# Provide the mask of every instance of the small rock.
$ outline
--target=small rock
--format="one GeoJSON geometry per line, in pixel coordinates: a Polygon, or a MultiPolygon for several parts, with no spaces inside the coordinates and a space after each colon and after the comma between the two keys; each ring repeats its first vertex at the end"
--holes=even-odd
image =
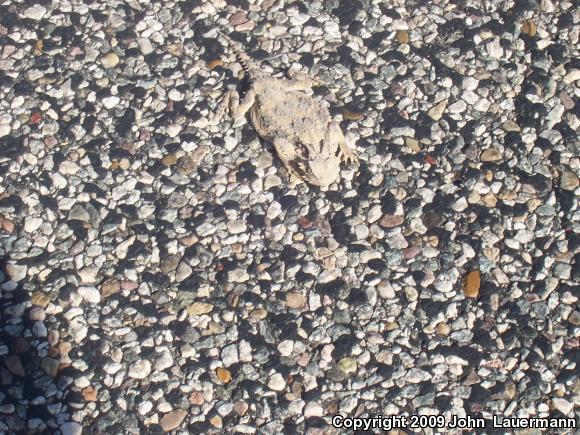
{"type": "Polygon", "coordinates": [[[305,303],[305,296],[298,292],[292,292],[287,295],[286,299],[286,303],[288,307],[297,309],[302,307],[305,303]]]}
{"type": "Polygon", "coordinates": [[[68,422],[66,423],[65,423],[60,426],[60,430],[62,435],[81,435],[82,433],[82,425],[76,422],[68,422]]]}
{"type": "Polygon", "coordinates": [[[28,269],[26,265],[19,265],[12,263],[8,263],[6,266],[6,272],[8,276],[12,281],[17,282],[23,280],[26,276],[28,269]]]}
{"type": "Polygon", "coordinates": [[[42,225],[43,221],[41,218],[35,217],[27,217],[25,220],[24,226],[24,230],[29,233],[33,233],[34,232],[42,225]]]}
{"type": "Polygon", "coordinates": [[[232,365],[237,364],[239,360],[237,345],[235,343],[226,346],[222,349],[221,354],[221,358],[224,366],[228,367],[232,365]]]}
{"type": "Polygon", "coordinates": [[[393,215],[385,214],[379,221],[379,225],[386,228],[392,228],[401,225],[404,221],[404,217],[399,215],[393,215]]]}
{"type": "Polygon", "coordinates": [[[500,152],[494,148],[489,148],[485,150],[484,150],[481,155],[481,161],[486,162],[492,162],[497,161],[502,159],[502,156],[500,152]]]}
{"type": "Polygon", "coordinates": [[[508,119],[502,125],[503,130],[507,132],[518,132],[521,130],[519,125],[517,124],[512,120],[508,119]]]}
{"type": "Polygon", "coordinates": [[[183,175],[186,175],[191,173],[196,169],[198,165],[196,161],[189,155],[181,156],[177,161],[177,172],[183,175]]]}
{"type": "Polygon", "coordinates": [[[567,416],[571,414],[574,408],[574,403],[562,398],[554,398],[553,397],[552,402],[553,407],[557,409],[558,411],[567,416]]]}
{"type": "Polygon", "coordinates": [[[222,428],[223,426],[223,422],[222,418],[218,415],[212,415],[214,416],[210,417],[209,421],[212,426],[218,428],[222,428]]]}
{"type": "Polygon", "coordinates": [[[81,392],[85,401],[92,402],[96,402],[97,400],[97,391],[93,386],[89,386],[89,387],[84,388],[81,392]]]}
{"type": "Polygon", "coordinates": [[[154,50],[150,40],[147,38],[139,38],[137,42],[139,47],[142,54],[145,55],[151,54],[154,50]]]}
{"type": "Polygon", "coordinates": [[[102,99],[103,106],[107,109],[111,109],[115,107],[120,101],[120,98],[116,96],[110,96],[102,99]]]}
{"type": "Polygon", "coordinates": [[[179,427],[187,415],[187,411],[180,409],[176,409],[164,415],[161,419],[159,423],[165,432],[169,432],[179,427]]]}
{"type": "Polygon", "coordinates": [[[440,119],[441,119],[442,116],[445,110],[447,105],[447,101],[445,100],[440,102],[431,108],[427,113],[429,117],[436,121],[440,119]]]}
{"type": "Polygon", "coordinates": [[[129,367],[128,372],[128,376],[135,379],[144,379],[151,373],[152,365],[150,361],[142,359],[135,362],[129,367]]]}
{"type": "Polygon", "coordinates": [[[13,222],[7,219],[0,217],[0,227],[6,232],[10,234],[13,233],[15,227],[13,222]]]}
{"type": "Polygon", "coordinates": [[[565,190],[572,191],[576,189],[578,187],[579,183],[579,178],[573,172],[569,171],[564,171],[561,173],[560,180],[560,187],[565,190]]]}
{"type": "Polygon", "coordinates": [[[28,8],[23,12],[26,17],[35,21],[39,21],[43,18],[47,11],[47,10],[44,6],[37,4],[28,8]]]}
{"type": "Polygon", "coordinates": [[[243,417],[247,412],[249,408],[249,406],[246,401],[241,400],[239,400],[234,403],[234,409],[235,411],[238,415],[243,417]]]}
{"type": "Polygon", "coordinates": [[[194,391],[189,397],[189,401],[192,405],[199,406],[203,405],[205,402],[205,400],[203,392],[199,391],[194,391]]]}
{"type": "Polygon", "coordinates": [[[183,262],[181,262],[178,267],[176,271],[176,282],[181,282],[183,281],[191,275],[193,271],[191,267],[187,263],[183,262]]]}
{"type": "Polygon", "coordinates": [[[121,288],[121,284],[118,280],[114,279],[111,278],[104,281],[101,286],[101,297],[106,298],[116,293],[120,292],[121,288]]]}
{"type": "Polygon", "coordinates": [[[186,310],[189,315],[197,315],[210,313],[213,309],[213,304],[208,303],[196,302],[187,307],[186,310]]]}
{"type": "Polygon", "coordinates": [[[480,273],[477,269],[468,273],[465,280],[464,287],[464,293],[467,297],[474,298],[478,297],[479,293],[480,285],[480,273]]]}
{"type": "Polygon", "coordinates": [[[308,402],[304,408],[304,416],[305,418],[316,417],[322,417],[324,413],[323,409],[318,403],[314,402],[308,402]]]}
{"type": "Polygon", "coordinates": [[[501,46],[500,41],[498,37],[496,37],[486,44],[486,48],[488,53],[490,57],[497,59],[499,59],[503,56],[504,52],[503,48],[501,46]]]}
{"type": "Polygon", "coordinates": [[[396,294],[395,295],[395,291],[389,281],[382,280],[377,286],[377,290],[380,297],[384,299],[390,299],[395,298],[396,294]]]}
{"type": "Polygon", "coordinates": [[[177,162],[177,158],[175,154],[166,154],[162,159],[162,163],[166,166],[171,166],[176,164],[177,162]]]}
{"type": "Polygon", "coordinates": [[[283,377],[280,373],[276,373],[269,377],[268,386],[269,388],[275,391],[282,391],[284,390],[286,386],[286,382],[283,377]]]}
{"type": "Polygon", "coordinates": [[[463,78],[462,84],[462,88],[465,90],[473,90],[477,89],[479,82],[480,81],[475,78],[470,76],[463,78]]]}
{"type": "Polygon", "coordinates": [[[575,326],[580,326],[580,312],[576,310],[569,315],[568,320],[571,323],[575,326]]]}
{"type": "Polygon", "coordinates": [[[78,290],[78,294],[84,299],[88,302],[93,304],[97,304],[101,302],[101,295],[97,288],[93,287],[85,286],[81,286],[78,290]]]}
{"type": "Polygon", "coordinates": [[[25,372],[20,358],[18,355],[8,355],[5,360],[5,364],[9,371],[15,375],[20,376],[25,376],[25,372]]]}
{"type": "Polygon", "coordinates": [[[454,103],[450,105],[448,109],[450,113],[458,114],[461,113],[465,112],[467,106],[466,102],[462,100],[459,100],[454,103]]]}
{"type": "Polygon", "coordinates": [[[162,258],[160,262],[160,269],[162,273],[166,274],[176,270],[180,260],[180,255],[176,254],[174,255],[168,255],[162,258]]]}
{"type": "Polygon", "coordinates": [[[118,55],[112,52],[111,52],[102,57],[101,60],[102,65],[106,68],[114,68],[119,63],[119,59],[118,55]]]}
{"type": "Polygon", "coordinates": [[[41,366],[45,373],[54,378],[58,375],[59,364],[59,360],[53,358],[47,357],[43,358],[41,362],[41,366]]]}
{"type": "Polygon", "coordinates": [[[221,382],[226,383],[230,382],[232,378],[231,372],[228,369],[220,367],[216,369],[216,374],[218,378],[221,382]]]}
{"type": "Polygon", "coordinates": [[[404,30],[397,30],[395,36],[395,40],[396,38],[397,42],[405,44],[409,43],[409,35],[408,31],[404,30]]]}

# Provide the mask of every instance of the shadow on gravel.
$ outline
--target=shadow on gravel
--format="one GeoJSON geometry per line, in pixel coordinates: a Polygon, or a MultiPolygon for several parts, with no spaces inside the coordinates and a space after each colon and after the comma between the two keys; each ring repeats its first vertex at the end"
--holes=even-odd
{"type": "Polygon", "coordinates": [[[10,280],[9,255],[0,251],[0,433],[21,434],[51,434],[60,433],[59,428],[63,428],[63,433],[75,434],[76,423],[66,423],[70,416],[63,389],[68,383],[59,376],[60,363],[57,351],[58,334],[48,334],[44,321],[44,307],[32,304],[30,292],[23,287],[22,281],[17,283],[10,280]]]}

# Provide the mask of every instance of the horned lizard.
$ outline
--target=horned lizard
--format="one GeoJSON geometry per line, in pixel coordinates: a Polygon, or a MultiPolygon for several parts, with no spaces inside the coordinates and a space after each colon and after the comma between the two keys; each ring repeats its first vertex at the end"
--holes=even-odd
{"type": "Polygon", "coordinates": [[[239,44],[221,32],[219,32],[234,52],[248,75],[251,86],[241,102],[238,94],[234,89],[227,92],[217,111],[217,119],[221,118],[229,107],[233,119],[244,117],[248,110],[251,123],[261,138],[272,143],[278,156],[289,174],[291,186],[303,180],[324,189],[340,178],[340,163],[354,163],[358,161],[356,154],[348,145],[338,123],[333,121],[327,109],[318,100],[303,92],[310,89],[317,82],[303,73],[289,73],[289,79],[278,79],[265,74],[243,50],[239,44]]]}

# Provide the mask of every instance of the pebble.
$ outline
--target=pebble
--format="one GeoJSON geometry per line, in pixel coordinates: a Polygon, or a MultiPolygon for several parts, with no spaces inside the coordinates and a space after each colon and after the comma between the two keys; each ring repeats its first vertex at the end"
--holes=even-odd
{"type": "Polygon", "coordinates": [[[404,220],[404,217],[399,215],[383,215],[379,222],[379,225],[386,228],[393,228],[403,224],[404,220]]]}
{"type": "Polygon", "coordinates": [[[78,294],[84,299],[88,302],[92,304],[97,304],[101,302],[101,295],[97,288],[93,287],[85,286],[81,286],[78,290],[78,294]]]}
{"type": "Polygon", "coordinates": [[[470,271],[467,275],[465,279],[464,288],[464,292],[465,296],[472,298],[478,297],[480,288],[480,273],[477,269],[473,271],[470,271]]]}
{"type": "Polygon", "coordinates": [[[447,107],[447,102],[448,101],[444,100],[435,105],[430,109],[429,109],[427,113],[429,117],[436,121],[440,120],[444,113],[447,107]]]}
{"type": "Polygon", "coordinates": [[[110,96],[102,99],[103,106],[107,109],[111,109],[117,106],[120,101],[120,98],[116,96],[110,96]]]}
{"type": "Polygon", "coordinates": [[[127,374],[130,377],[136,379],[144,379],[148,377],[152,369],[152,365],[150,361],[143,359],[137,361],[130,365],[127,374]]]}
{"type": "Polygon", "coordinates": [[[24,10],[24,15],[28,18],[36,21],[40,21],[45,15],[47,11],[47,10],[44,6],[37,4],[36,4],[24,10]]]}
{"type": "Polygon", "coordinates": [[[560,187],[565,190],[572,191],[576,189],[579,185],[579,178],[573,172],[569,171],[562,171],[560,178],[560,187]]]}
{"type": "Polygon", "coordinates": [[[117,66],[119,62],[119,58],[117,54],[111,52],[102,57],[101,60],[102,65],[106,68],[113,68],[117,66]]]}
{"type": "Polygon", "coordinates": [[[28,268],[26,265],[20,265],[12,263],[8,263],[6,266],[6,272],[8,276],[12,281],[17,282],[22,281],[26,277],[28,268]]]}
{"type": "Polygon", "coordinates": [[[500,152],[494,148],[489,148],[485,150],[484,150],[481,155],[481,160],[485,162],[493,162],[498,161],[502,159],[502,156],[500,152]]]}
{"type": "Polygon", "coordinates": [[[137,40],[138,45],[140,50],[143,55],[148,55],[152,53],[153,53],[154,49],[150,39],[143,37],[137,40]]]}
{"type": "Polygon", "coordinates": [[[324,410],[318,403],[314,402],[308,402],[304,407],[303,414],[305,418],[318,417],[322,417],[324,413],[324,410]]]}
{"type": "Polygon", "coordinates": [[[66,423],[65,423],[60,426],[60,430],[62,435],[81,435],[82,433],[82,425],[76,422],[68,422],[66,423]]]}
{"type": "Polygon", "coordinates": [[[112,295],[120,292],[121,290],[121,284],[118,280],[114,279],[106,279],[101,285],[101,287],[100,294],[102,298],[107,298],[112,295]]]}
{"type": "Polygon", "coordinates": [[[276,391],[282,391],[284,390],[286,386],[286,382],[281,374],[277,373],[271,375],[268,381],[268,387],[273,390],[276,391]]]}
{"type": "Polygon", "coordinates": [[[179,427],[187,415],[187,411],[182,409],[176,409],[164,415],[161,419],[159,423],[162,428],[164,432],[169,432],[179,427]]]}
{"type": "Polygon", "coordinates": [[[478,88],[479,82],[480,81],[473,77],[465,77],[462,82],[462,89],[472,91],[478,88]]]}
{"type": "Polygon", "coordinates": [[[25,219],[24,228],[24,230],[29,233],[32,233],[39,229],[43,222],[44,221],[40,218],[33,217],[29,217],[25,219]]]}

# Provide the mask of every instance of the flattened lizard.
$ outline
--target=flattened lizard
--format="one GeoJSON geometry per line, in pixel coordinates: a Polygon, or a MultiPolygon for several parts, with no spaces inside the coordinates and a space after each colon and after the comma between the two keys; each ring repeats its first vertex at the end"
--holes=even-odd
{"type": "Polygon", "coordinates": [[[251,123],[261,138],[272,143],[290,178],[291,186],[301,181],[325,188],[340,178],[340,163],[358,163],[357,154],[348,146],[338,123],[333,121],[327,109],[319,101],[303,92],[310,89],[317,81],[301,73],[289,74],[290,79],[280,79],[269,76],[262,71],[242,49],[240,45],[223,33],[219,32],[237,56],[249,77],[251,86],[241,102],[238,93],[234,90],[228,91],[220,105],[217,114],[217,119],[222,118],[228,107],[233,118],[238,119],[249,113],[251,123]]]}

